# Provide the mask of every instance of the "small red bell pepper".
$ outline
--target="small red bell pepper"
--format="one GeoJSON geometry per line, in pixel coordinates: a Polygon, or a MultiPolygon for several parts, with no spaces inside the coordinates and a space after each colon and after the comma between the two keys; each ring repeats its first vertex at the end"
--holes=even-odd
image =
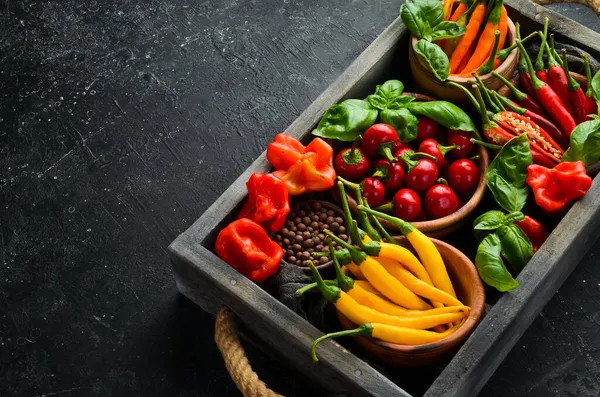
{"type": "Polygon", "coordinates": [[[279,231],[283,226],[286,218],[290,211],[290,202],[287,188],[283,182],[271,174],[266,174],[254,173],[250,178],[246,184],[248,191],[248,199],[238,215],[238,219],[243,218],[248,218],[262,225],[266,228],[273,232],[279,231]]]}
{"type": "Polygon", "coordinates": [[[283,249],[274,241],[270,239],[264,228],[257,223],[247,218],[243,218],[237,220],[230,224],[219,233],[216,240],[215,249],[218,256],[223,260],[250,280],[257,283],[262,282],[276,273],[284,254],[283,249]]]}
{"type": "Polygon", "coordinates": [[[592,184],[592,179],[587,175],[585,165],[581,160],[576,162],[563,162],[550,169],[539,165],[533,164],[528,166],[526,182],[532,189],[536,203],[540,208],[550,214],[554,214],[559,213],[574,201],[584,196],[592,184]]]}
{"type": "Polygon", "coordinates": [[[336,173],[333,167],[333,148],[320,138],[315,138],[308,146],[304,147],[301,142],[290,136],[283,134],[278,134],[273,142],[267,147],[267,159],[276,170],[272,174],[284,182],[288,190],[289,195],[297,195],[329,189],[335,184],[336,173]]]}
{"type": "Polygon", "coordinates": [[[541,223],[527,215],[525,215],[525,220],[518,222],[514,222],[524,233],[529,239],[533,245],[534,253],[539,249],[549,236],[549,233],[546,227],[541,223]]]}

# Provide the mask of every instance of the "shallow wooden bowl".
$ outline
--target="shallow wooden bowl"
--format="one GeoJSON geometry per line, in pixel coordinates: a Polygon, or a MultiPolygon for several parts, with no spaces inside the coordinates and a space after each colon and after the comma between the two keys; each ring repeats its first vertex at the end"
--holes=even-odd
{"type": "MultiPolygon", "coordinates": [[[[353,337],[357,343],[366,355],[378,362],[401,367],[422,367],[436,365],[453,355],[481,321],[485,310],[485,297],[484,288],[474,264],[462,252],[450,245],[439,240],[432,239],[443,259],[457,294],[458,299],[464,304],[472,308],[464,324],[451,335],[437,342],[425,345],[411,346],[394,344],[371,338],[359,337],[353,337]]],[[[356,329],[357,325],[338,312],[338,318],[344,329],[356,329]]],[[[404,237],[399,237],[398,240],[408,244],[404,237]]]]}
{"type": "MultiPolygon", "coordinates": [[[[416,83],[426,93],[435,97],[449,101],[461,106],[472,107],[472,103],[463,92],[454,87],[446,86],[446,82],[440,81],[433,73],[422,57],[417,54],[413,48],[416,44],[418,39],[412,35],[409,44],[409,61],[412,73],[416,83]]],[[[507,58],[495,71],[497,73],[510,80],[513,76],[518,64],[519,55],[518,48],[511,52],[507,58]]],[[[480,76],[485,85],[489,89],[496,90],[503,86],[502,82],[490,74],[480,76]]],[[[475,77],[465,77],[449,76],[448,80],[464,86],[472,91],[471,86],[476,83],[475,77]]],[[[513,22],[509,17],[506,47],[516,42],[516,30],[513,22]]]]}
{"type": "MultiPolygon", "coordinates": [[[[483,198],[486,188],[486,172],[490,161],[488,151],[484,148],[479,146],[476,153],[480,156],[478,165],[480,173],[480,180],[478,185],[471,198],[456,212],[448,216],[438,219],[420,222],[411,222],[415,227],[424,233],[431,237],[443,237],[458,229],[468,222],[470,217],[477,207],[483,198]]],[[[413,96],[419,101],[434,101],[435,99],[426,95],[411,93],[404,93],[404,95],[413,96]]],[[[347,194],[348,203],[350,208],[353,213],[357,213],[357,202],[351,195],[347,194]]],[[[380,222],[387,230],[399,230],[394,225],[387,221],[381,219],[380,222]]],[[[340,201],[338,189],[335,186],[331,191],[335,200],[340,201]]],[[[479,135],[475,134],[476,139],[482,139],[479,135]]]]}

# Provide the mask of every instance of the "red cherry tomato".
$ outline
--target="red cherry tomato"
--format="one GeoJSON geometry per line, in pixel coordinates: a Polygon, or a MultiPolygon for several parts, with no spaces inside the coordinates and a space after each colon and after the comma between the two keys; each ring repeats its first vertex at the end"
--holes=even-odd
{"type": "Polygon", "coordinates": [[[393,163],[384,159],[379,159],[374,164],[374,172],[373,177],[381,180],[384,184],[385,190],[388,192],[395,192],[401,187],[405,174],[404,168],[402,163],[398,162],[393,163]]]}
{"type": "Polygon", "coordinates": [[[449,186],[457,192],[462,193],[469,193],[474,191],[479,182],[480,176],[479,170],[475,164],[470,159],[459,159],[450,164],[447,171],[447,178],[449,186]]]}
{"type": "Polygon", "coordinates": [[[351,148],[347,148],[338,153],[334,161],[334,167],[338,175],[346,179],[355,180],[361,179],[365,177],[369,171],[371,166],[371,163],[368,157],[361,148],[355,148],[353,151],[351,148]]]}
{"type": "Polygon", "coordinates": [[[469,140],[473,137],[470,132],[452,130],[448,130],[448,146],[457,146],[460,148],[450,151],[449,154],[451,157],[456,159],[469,157],[473,152],[475,148],[475,144],[469,140]]]}
{"type": "Polygon", "coordinates": [[[443,169],[447,164],[447,162],[444,156],[449,152],[456,148],[452,146],[444,146],[440,144],[435,139],[427,138],[419,145],[418,152],[426,153],[433,156],[437,159],[433,162],[435,162],[439,170],[443,169]]]}
{"type": "Polygon", "coordinates": [[[369,177],[365,179],[362,183],[362,193],[363,197],[367,202],[370,207],[376,207],[380,205],[383,201],[385,197],[385,189],[383,183],[377,179],[369,177]]]}
{"type": "Polygon", "coordinates": [[[391,161],[392,159],[392,152],[395,142],[398,141],[398,136],[394,128],[389,125],[381,123],[377,123],[370,127],[363,135],[361,146],[364,151],[372,158],[379,156],[383,157],[391,161]]]}
{"type": "Polygon", "coordinates": [[[406,187],[420,193],[424,192],[435,183],[439,176],[439,172],[437,167],[433,161],[428,159],[420,159],[414,167],[405,175],[404,182],[406,187]]]}
{"type": "Polygon", "coordinates": [[[412,190],[404,188],[399,190],[394,196],[393,200],[394,212],[395,216],[408,222],[410,222],[416,219],[422,211],[421,205],[421,201],[417,193],[412,190]]]}
{"type": "Polygon", "coordinates": [[[439,126],[437,122],[433,120],[423,116],[418,116],[418,129],[416,141],[419,144],[426,139],[430,138],[435,139],[439,131],[439,126]]]}
{"type": "Polygon", "coordinates": [[[425,210],[432,218],[437,219],[447,216],[455,212],[459,208],[459,204],[457,196],[449,186],[442,184],[436,184],[428,189],[425,195],[425,210]]]}

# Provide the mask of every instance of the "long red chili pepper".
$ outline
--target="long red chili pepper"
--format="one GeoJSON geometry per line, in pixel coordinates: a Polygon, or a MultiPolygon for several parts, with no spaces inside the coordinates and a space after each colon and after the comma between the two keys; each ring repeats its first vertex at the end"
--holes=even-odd
{"type": "Polygon", "coordinates": [[[509,99],[502,96],[495,92],[491,94],[500,101],[506,109],[528,118],[532,121],[548,134],[561,148],[566,150],[569,146],[569,141],[559,128],[556,125],[546,118],[525,108],[520,107],[515,103],[509,99]]]}
{"type": "MultiPolygon", "coordinates": [[[[522,88],[526,91],[530,98],[536,98],[535,91],[532,84],[531,79],[530,73],[525,59],[526,52],[523,50],[519,50],[519,54],[518,75],[520,84],[522,88]]],[[[520,27],[516,25],[517,40],[521,41],[520,27]]]]}
{"type": "Polygon", "coordinates": [[[536,97],[540,103],[553,120],[560,126],[562,131],[569,137],[576,126],[574,119],[562,103],[559,96],[556,93],[550,86],[539,79],[535,74],[531,61],[525,52],[525,49],[518,39],[517,43],[521,52],[523,52],[529,71],[530,71],[531,81],[535,90],[536,97]]]}
{"type": "Polygon", "coordinates": [[[519,106],[523,107],[531,111],[540,115],[545,115],[545,113],[541,106],[531,97],[517,88],[508,80],[501,75],[494,71],[492,75],[500,80],[511,90],[512,94],[519,106]]]}
{"type": "Polygon", "coordinates": [[[591,84],[592,80],[591,68],[590,67],[588,55],[584,53],[580,54],[584,60],[586,70],[587,82],[587,87],[586,96],[588,104],[588,114],[598,114],[598,105],[593,95],[593,89],[591,84]]]}
{"type": "Polygon", "coordinates": [[[550,85],[560,98],[565,107],[571,115],[575,116],[575,114],[571,103],[569,91],[569,84],[567,74],[559,62],[555,59],[547,42],[544,44],[548,51],[548,76],[550,81],[550,85]]]}
{"type": "Polygon", "coordinates": [[[588,112],[589,108],[587,98],[580,85],[570,74],[568,66],[568,62],[565,49],[563,49],[563,60],[564,70],[568,79],[568,92],[570,100],[573,106],[575,121],[579,124],[587,120],[588,118],[588,112]]]}
{"type": "Polygon", "coordinates": [[[544,27],[542,37],[541,35],[542,40],[540,44],[540,48],[535,62],[535,72],[536,76],[546,84],[550,84],[548,73],[546,71],[544,63],[543,56],[547,39],[549,20],[548,16],[544,20],[544,27]]]}

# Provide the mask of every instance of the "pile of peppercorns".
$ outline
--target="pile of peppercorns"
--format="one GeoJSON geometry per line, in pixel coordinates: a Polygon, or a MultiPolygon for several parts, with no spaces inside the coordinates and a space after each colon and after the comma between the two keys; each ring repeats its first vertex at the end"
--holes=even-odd
{"type": "MultiPolygon", "coordinates": [[[[284,259],[287,263],[308,267],[308,263],[312,260],[317,265],[324,265],[331,261],[330,256],[312,256],[316,253],[329,252],[328,239],[323,230],[329,229],[345,242],[349,240],[345,223],[340,210],[334,211],[332,207],[326,206],[318,201],[301,202],[294,207],[288,216],[283,228],[274,235],[274,240],[285,250],[284,259]]],[[[336,250],[341,248],[339,244],[333,243],[336,250]]]]}

